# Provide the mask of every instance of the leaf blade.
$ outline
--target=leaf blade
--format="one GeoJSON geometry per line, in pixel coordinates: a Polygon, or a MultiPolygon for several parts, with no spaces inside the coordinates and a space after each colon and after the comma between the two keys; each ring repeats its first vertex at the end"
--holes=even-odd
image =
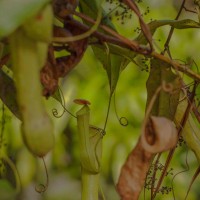
{"type": "Polygon", "coordinates": [[[15,29],[21,25],[29,18],[37,14],[37,13],[45,4],[49,2],[49,0],[1,0],[0,3],[0,39],[12,33],[15,29]]]}
{"type": "Polygon", "coordinates": [[[169,94],[169,93],[162,90],[161,91],[158,96],[155,102],[151,112],[152,115],[165,117],[172,120],[174,119],[174,117],[178,103],[179,99],[179,94],[181,86],[181,82],[179,77],[175,74],[172,72],[171,67],[170,65],[160,60],[154,59],[152,60],[151,61],[151,68],[150,73],[148,79],[146,83],[147,91],[147,108],[149,104],[157,89],[162,83],[164,80],[167,84],[168,83],[172,84],[174,94],[169,94]]]}

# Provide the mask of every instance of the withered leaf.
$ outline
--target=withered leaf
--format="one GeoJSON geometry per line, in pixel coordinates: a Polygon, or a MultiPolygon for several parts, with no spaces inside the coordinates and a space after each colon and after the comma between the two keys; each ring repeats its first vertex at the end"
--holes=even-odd
{"type": "MultiPolygon", "coordinates": [[[[53,53],[51,53],[52,49],[50,47],[49,50],[48,61],[44,67],[41,72],[41,81],[44,87],[43,94],[47,97],[53,94],[56,90],[58,86],[58,81],[60,77],[64,77],[79,63],[83,56],[87,47],[87,38],[84,38],[84,39],[76,41],[70,42],[67,44],[58,46],[54,46],[53,49],[57,51],[64,50],[68,53],[68,55],[55,58],[53,53]]],[[[66,37],[76,35],[83,33],[83,30],[78,28],[79,27],[72,25],[74,24],[69,22],[74,19],[68,18],[65,22],[64,28],[56,26],[54,26],[54,36],[57,37],[66,37]]]]}
{"type": "Polygon", "coordinates": [[[148,152],[143,148],[141,144],[141,140],[139,139],[136,146],[129,155],[126,161],[121,170],[121,173],[117,184],[117,188],[118,192],[123,200],[137,200],[144,185],[146,177],[147,172],[151,163],[152,157],[153,159],[153,154],[148,152]]]}

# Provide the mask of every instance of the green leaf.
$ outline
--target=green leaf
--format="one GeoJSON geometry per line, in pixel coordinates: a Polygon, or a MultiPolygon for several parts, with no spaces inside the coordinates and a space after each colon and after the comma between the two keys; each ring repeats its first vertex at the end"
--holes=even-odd
{"type": "Polygon", "coordinates": [[[160,60],[154,59],[152,59],[151,64],[151,68],[150,73],[148,79],[146,83],[147,91],[147,108],[149,104],[157,89],[162,83],[164,80],[167,84],[168,83],[172,84],[173,88],[173,93],[171,94],[162,90],[160,92],[156,99],[156,100],[152,109],[151,114],[155,116],[162,116],[172,120],[174,119],[174,117],[178,103],[179,99],[179,95],[181,86],[180,78],[172,72],[171,67],[170,65],[160,60]]]}
{"type": "MultiPolygon", "coordinates": [[[[200,28],[200,23],[197,22],[193,20],[189,19],[185,19],[183,20],[155,20],[149,23],[148,25],[150,29],[151,34],[153,35],[155,33],[156,29],[162,26],[169,25],[176,29],[180,29],[195,28],[200,28]]],[[[142,34],[144,33],[140,33],[140,35],[138,36],[136,40],[141,44],[145,44],[146,43],[146,39],[144,35],[142,34]]]]}
{"type": "MultiPolygon", "coordinates": [[[[177,29],[196,28],[200,28],[200,23],[197,22],[193,20],[187,19],[183,20],[155,20],[149,23],[148,25],[150,29],[152,35],[154,35],[154,34],[157,29],[158,28],[162,26],[169,25],[177,29]]],[[[127,60],[127,64],[125,66],[137,56],[138,55],[134,52],[130,50],[117,46],[111,44],[111,46],[109,43],[109,48],[111,53],[113,54],[120,55],[125,59],[127,60]]],[[[138,37],[135,40],[139,42],[139,44],[143,44],[143,45],[147,44],[146,38],[144,37],[143,33],[140,33],[138,37]]],[[[101,62],[104,61],[103,55],[101,59],[100,58],[100,56],[97,56],[100,60],[101,62]]],[[[105,24],[109,22],[110,25],[109,19],[106,19],[106,23],[105,24]]],[[[98,45],[98,48],[104,48],[100,46],[103,46],[98,45]]],[[[101,51],[99,52],[105,51],[105,49],[101,51]]]]}
{"type": "MultiPolygon", "coordinates": [[[[128,64],[124,58],[124,57],[119,54],[111,54],[110,51],[109,45],[105,45],[101,47],[93,45],[92,48],[94,53],[97,58],[102,64],[107,73],[108,78],[110,87],[110,94],[112,97],[112,95],[115,90],[119,77],[121,70],[125,68],[128,64]]],[[[99,5],[101,1],[96,2],[98,1],[80,0],[80,5],[82,12],[95,19],[100,5],[99,5]]],[[[106,15],[104,11],[103,12],[103,18],[102,23],[106,25],[112,29],[115,30],[114,26],[110,20],[106,15]]]]}
{"type": "MultiPolygon", "coordinates": [[[[87,0],[80,0],[79,3],[80,10],[88,16],[94,19],[96,19],[98,11],[99,7],[100,9],[101,3],[104,1],[100,0],[93,0],[95,1],[87,0]]],[[[115,27],[109,18],[106,14],[106,13],[102,8],[102,17],[103,15],[102,19],[101,24],[105,24],[106,25],[114,30],[115,30],[115,27]]]]}
{"type": "MultiPolygon", "coordinates": [[[[88,0],[80,0],[79,2],[81,6],[87,7],[89,13],[89,11],[94,14],[92,14],[94,17],[95,15],[95,14],[98,10],[99,6],[102,6],[99,4],[103,1],[99,0],[92,0],[94,1],[88,0]]],[[[91,15],[91,13],[89,16],[93,17],[91,15]]]]}
{"type": "Polygon", "coordinates": [[[110,94],[112,95],[116,88],[120,73],[122,68],[124,68],[124,65],[126,65],[126,63],[123,63],[124,58],[122,56],[114,54],[110,54],[108,48],[106,52],[104,49],[96,48],[97,47],[93,47],[93,51],[94,51],[96,56],[100,61],[103,65],[104,69],[106,70],[109,82],[110,88],[110,94]]]}
{"type": "Polygon", "coordinates": [[[168,22],[166,21],[168,24],[174,28],[179,29],[195,28],[200,28],[200,23],[197,22],[193,20],[189,19],[185,19],[183,20],[172,20],[170,23],[170,21],[168,22]]]}
{"type": "MultiPolygon", "coordinates": [[[[155,20],[149,23],[148,25],[150,29],[152,35],[154,35],[154,34],[157,29],[158,28],[162,26],[169,25],[177,29],[196,28],[200,28],[200,23],[190,19],[186,19],[184,20],[155,20]]],[[[112,53],[117,55],[121,55],[126,63],[124,66],[124,68],[127,66],[130,61],[134,61],[133,60],[137,55],[136,53],[130,50],[113,45],[109,45],[110,51],[112,53]]],[[[143,45],[147,44],[147,42],[145,36],[144,37],[143,33],[140,33],[138,37],[135,40],[139,42],[139,44],[143,44],[143,45]]],[[[104,60],[104,57],[103,59],[100,60],[104,60]]]]}
{"type": "Polygon", "coordinates": [[[0,3],[0,39],[10,34],[21,25],[28,19],[32,17],[37,14],[40,9],[51,0],[1,0],[0,3]]]}
{"type": "Polygon", "coordinates": [[[62,101],[61,93],[60,93],[59,89],[57,89],[52,96],[54,99],[61,103],[61,106],[63,102],[62,101]]]}

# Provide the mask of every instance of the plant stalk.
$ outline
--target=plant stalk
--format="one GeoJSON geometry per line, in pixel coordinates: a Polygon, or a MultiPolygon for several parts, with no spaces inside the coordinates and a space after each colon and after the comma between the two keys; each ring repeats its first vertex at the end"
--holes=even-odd
{"type": "Polygon", "coordinates": [[[99,173],[96,173],[96,174],[86,171],[83,167],[82,169],[82,200],[98,200],[98,196],[99,182],[99,173]]]}

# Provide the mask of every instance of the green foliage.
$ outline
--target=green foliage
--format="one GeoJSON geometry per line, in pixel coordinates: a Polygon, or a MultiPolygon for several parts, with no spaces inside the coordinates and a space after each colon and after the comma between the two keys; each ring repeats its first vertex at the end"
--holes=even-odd
{"type": "MultiPolygon", "coordinates": [[[[117,54],[113,55],[114,54],[111,54],[109,47],[107,44],[105,44],[103,49],[94,46],[92,47],[94,52],[94,53],[99,60],[100,61],[107,72],[110,88],[110,93],[111,97],[114,92],[115,91],[119,76],[121,70],[123,58],[121,55],[117,54]]],[[[80,1],[81,8],[83,12],[84,13],[92,17],[96,17],[96,14],[100,5],[99,6],[97,2],[91,4],[91,2],[89,1],[80,1]],[[95,12],[91,13],[91,11],[92,10],[95,12]]],[[[104,24],[111,28],[111,29],[115,30],[115,28],[109,18],[104,18],[104,24]]],[[[104,15],[102,16],[105,17],[106,15],[104,11],[103,10],[104,15]]]]}
{"type": "Polygon", "coordinates": [[[155,116],[161,116],[166,117],[169,119],[174,120],[174,117],[176,109],[178,104],[181,85],[180,77],[174,74],[171,69],[171,65],[165,63],[161,61],[155,59],[151,60],[151,67],[149,77],[146,83],[147,89],[147,108],[158,87],[164,83],[168,83],[171,90],[171,92],[170,93],[162,90],[159,94],[151,111],[151,114],[155,116]]]}
{"type": "MultiPolygon", "coordinates": [[[[58,5],[58,12],[54,12],[55,17],[62,31],[54,35],[61,40],[51,40],[51,33],[45,40],[46,23],[42,26],[38,20],[35,26],[31,26],[48,0],[38,1],[33,0],[21,1],[1,0],[0,5],[0,67],[6,65],[11,72],[19,67],[20,63],[13,67],[13,63],[5,59],[10,53],[17,52],[18,47],[12,48],[7,43],[17,30],[26,33],[19,44],[24,44],[27,35],[35,47],[36,41],[51,42],[47,59],[50,66],[45,65],[45,81],[50,79],[50,83],[57,88],[41,107],[48,107],[48,113],[55,126],[56,145],[50,156],[46,157],[49,178],[49,188],[43,196],[34,198],[47,200],[66,199],[72,200],[80,198],[80,179],[85,180],[83,185],[86,196],[94,192],[98,199],[98,183],[94,189],[86,185],[91,181],[99,183],[99,176],[95,176],[101,172],[101,184],[107,200],[120,198],[115,190],[121,167],[129,153],[133,148],[141,133],[141,128],[146,104],[146,111],[152,99],[156,96],[156,100],[151,111],[151,115],[167,117],[182,128],[180,116],[187,118],[187,113],[183,112],[179,117],[174,119],[175,113],[184,110],[187,105],[187,95],[190,95],[191,88],[185,86],[199,79],[199,51],[198,36],[200,24],[196,21],[197,13],[187,13],[175,20],[173,15],[177,14],[170,2],[153,5],[153,1],[124,1],[127,5],[117,0],[103,2],[99,1],[79,0],[79,6],[74,14],[71,8],[76,6],[76,1],[54,0],[53,5],[58,5]],[[71,103],[76,98],[88,99],[91,103],[90,110],[85,106],[86,110],[77,111],[78,107],[71,103]],[[180,108],[184,102],[179,102],[180,92],[183,88],[186,92],[184,109],[180,108]],[[155,96],[156,91],[163,83],[167,83],[169,92],[162,90],[155,96]],[[101,148],[102,129],[96,127],[106,127],[106,134],[101,148]],[[153,37],[153,53],[148,47],[152,44],[147,41],[146,36],[153,37]],[[143,33],[140,26],[141,21],[141,17],[148,26],[143,33]],[[123,127],[119,124],[121,116],[129,124],[123,127]],[[98,24],[97,16],[101,12],[102,20],[98,24]],[[67,75],[62,73],[67,68],[71,72],[67,75]],[[138,8],[141,13],[134,12],[132,8],[138,8]],[[171,30],[175,29],[171,36],[167,33],[171,30]],[[109,117],[107,113],[107,108],[110,104],[109,117]],[[80,114],[87,117],[80,120],[80,114]],[[69,38],[71,42],[61,42],[69,38]],[[102,162],[100,167],[101,152],[102,154],[102,162]],[[80,163],[82,167],[82,176],[80,170],[80,163]],[[78,119],[78,126],[74,117],[78,119]],[[84,46],[79,45],[84,41],[84,46]],[[105,124],[108,116],[107,127],[105,124]],[[89,123],[89,111],[91,116],[89,123]],[[82,21],[77,18],[81,16],[82,21]],[[72,114],[72,118],[67,112],[72,114]]],[[[31,83],[29,76],[33,77],[32,65],[36,60],[43,65],[46,61],[47,46],[45,46],[42,56],[32,60],[28,56],[28,48],[19,55],[26,58],[26,64],[23,71],[19,75],[23,81],[22,99],[26,101],[26,106],[29,110],[29,115],[23,116],[22,109],[18,107],[19,103],[18,96],[20,92],[15,89],[17,78],[5,74],[5,69],[0,71],[0,99],[17,118],[13,118],[7,129],[1,129],[0,136],[0,150],[2,149],[1,144],[9,143],[5,153],[15,158],[22,180],[22,191],[19,195],[18,199],[26,199],[27,186],[31,185],[32,191],[39,181],[43,182],[44,176],[43,168],[26,150],[19,131],[20,123],[18,119],[32,123],[37,107],[38,99],[31,95],[38,83],[40,88],[38,96],[42,93],[39,81],[31,83]],[[35,87],[25,87],[30,84],[35,87]]],[[[185,153],[190,147],[199,160],[199,125],[193,114],[189,114],[182,136],[187,145],[180,139],[170,164],[174,169],[168,169],[163,184],[158,190],[157,194],[153,194],[157,181],[161,177],[169,157],[164,152],[158,162],[152,161],[144,187],[146,194],[146,199],[156,195],[156,199],[184,199],[188,186],[183,180],[189,180],[198,164],[194,155],[189,152],[189,156],[185,160],[185,153]],[[189,163],[191,170],[186,173],[178,173],[189,163]]],[[[6,180],[0,177],[0,194],[10,200],[15,197],[15,180],[8,176],[6,180]]],[[[31,139],[32,144],[37,144],[37,156],[50,137],[40,133],[37,140],[31,139]]],[[[194,105],[199,109],[198,88],[194,105]]],[[[195,199],[198,194],[190,192],[190,199],[195,199]]],[[[38,126],[34,125],[31,130],[38,131],[38,126]]],[[[144,199],[142,193],[139,199],[144,199]]],[[[50,26],[48,33],[53,30],[50,26]]],[[[49,134],[52,130],[44,132],[49,134]]],[[[2,116],[2,128],[4,118],[2,116]]],[[[41,115],[37,115],[38,120],[41,115]]]]}

